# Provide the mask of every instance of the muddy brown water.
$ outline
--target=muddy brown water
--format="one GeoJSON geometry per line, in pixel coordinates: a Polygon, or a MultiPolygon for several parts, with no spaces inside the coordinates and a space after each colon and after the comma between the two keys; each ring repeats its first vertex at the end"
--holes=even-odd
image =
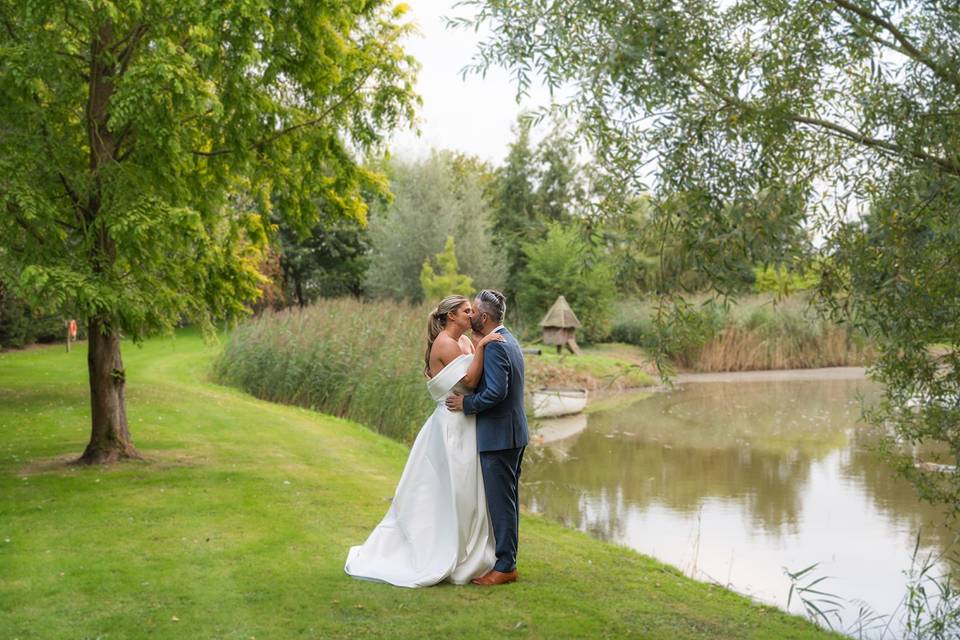
{"type": "MultiPolygon", "coordinates": [[[[957,548],[940,510],[920,501],[911,485],[899,478],[875,451],[876,430],[860,421],[862,403],[875,401],[879,390],[864,378],[862,370],[843,369],[796,373],[684,376],[674,390],[626,401],[612,409],[536,424],[537,435],[525,458],[521,500],[528,509],[607,541],[627,546],[671,564],[693,577],[722,584],[756,599],[786,607],[790,583],[783,572],[820,563],[813,575],[830,577],[818,586],[847,600],[863,601],[879,614],[893,614],[902,598],[918,532],[921,553],[940,553],[957,548]]],[[[845,605],[834,624],[843,628],[855,623],[859,603],[845,605]]],[[[899,625],[895,621],[885,637],[895,637],[899,625]]],[[[878,626],[866,636],[879,637],[878,626]]],[[[796,600],[790,610],[801,611],[796,600]]]]}

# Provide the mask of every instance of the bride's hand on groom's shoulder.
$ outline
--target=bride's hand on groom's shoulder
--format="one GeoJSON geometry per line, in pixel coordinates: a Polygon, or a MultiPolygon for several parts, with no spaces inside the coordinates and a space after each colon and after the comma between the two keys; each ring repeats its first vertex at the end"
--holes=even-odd
{"type": "Polygon", "coordinates": [[[483,347],[487,344],[491,342],[503,342],[504,340],[503,335],[496,333],[490,333],[483,337],[477,344],[477,348],[483,347]]]}

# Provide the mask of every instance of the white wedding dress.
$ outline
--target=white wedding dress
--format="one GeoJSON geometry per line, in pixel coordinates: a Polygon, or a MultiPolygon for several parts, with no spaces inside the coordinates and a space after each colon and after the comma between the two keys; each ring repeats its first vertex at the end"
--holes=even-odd
{"type": "Polygon", "coordinates": [[[476,440],[476,416],[447,410],[443,401],[454,391],[465,392],[459,380],[465,375],[474,355],[461,355],[446,366],[426,384],[437,406],[420,431],[412,447],[389,510],[364,543],[350,549],[344,570],[351,576],[380,581],[403,587],[419,587],[433,585],[445,580],[457,584],[464,584],[490,570],[496,562],[493,533],[488,514],[476,440]]]}

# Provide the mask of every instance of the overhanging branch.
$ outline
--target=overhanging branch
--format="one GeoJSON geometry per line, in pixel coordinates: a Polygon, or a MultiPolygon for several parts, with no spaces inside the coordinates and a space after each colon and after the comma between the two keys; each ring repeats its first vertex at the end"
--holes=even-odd
{"type": "MultiPolygon", "coordinates": [[[[828,133],[871,148],[884,150],[902,158],[911,158],[936,165],[949,174],[960,177],[960,164],[952,160],[931,154],[919,149],[910,149],[891,142],[866,135],[827,120],[805,116],[787,111],[783,117],[790,121],[820,128],[828,133]]],[[[762,110],[747,101],[716,88],[694,71],[689,69],[684,72],[691,80],[705,91],[729,105],[734,106],[744,111],[758,112],[762,110]]]]}
{"type": "Polygon", "coordinates": [[[960,75],[938,63],[923,53],[898,27],[888,20],[872,12],[855,2],[848,0],[829,0],[834,4],[880,27],[889,33],[901,46],[897,50],[927,67],[936,75],[942,79],[960,88],[960,75]]]}

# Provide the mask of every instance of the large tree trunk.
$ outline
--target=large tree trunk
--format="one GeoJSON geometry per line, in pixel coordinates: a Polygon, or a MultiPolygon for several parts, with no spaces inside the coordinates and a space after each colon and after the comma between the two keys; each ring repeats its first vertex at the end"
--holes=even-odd
{"type": "Polygon", "coordinates": [[[105,323],[97,319],[91,319],[88,326],[88,366],[90,390],[92,428],[90,441],[81,457],[74,462],[78,464],[103,464],[131,458],[142,459],[141,454],[134,447],[129,433],[125,407],[125,373],[121,359],[119,335],[105,323]]]}
{"type": "MultiPolygon", "coordinates": [[[[88,370],[90,389],[92,430],[89,443],[76,464],[105,464],[128,458],[142,458],[133,445],[129,433],[125,407],[125,373],[121,357],[119,336],[111,325],[102,318],[91,318],[88,327],[88,370]]],[[[91,61],[89,97],[86,109],[90,150],[90,165],[93,187],[86,209],[87,224],[93,225],[100,211],[103,189],[101,168],[115,162],[116,148],[114,132],[110,129],[108,107],[114,88],[114,60],[105,53],[114,42],[112,21],[107,20],[98,27],[95,37],[91,39],[91,61]]],[[[96,273],[106,272],[117,256],[115,245],[105,226],[99,226],[97,239],[89,257],[96,273]]],[[[124,65],[130,60],[126,52],[122,56],[124,65]]],[[[138,28],[135,40],[144,33],[138,28]]]]}

